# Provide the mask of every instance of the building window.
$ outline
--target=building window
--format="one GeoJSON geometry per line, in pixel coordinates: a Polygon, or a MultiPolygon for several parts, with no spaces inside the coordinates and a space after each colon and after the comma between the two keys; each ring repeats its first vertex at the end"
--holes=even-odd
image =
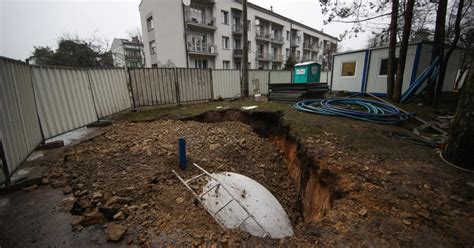
{"type": "Polygon", "coordinates": [[[229,16],[227,11],[222,10],[221,12],[222,16],[222,24],[228,25],[229,23],[228,16],[229,16]]]}
{"type": "Polygon", "coordinates": [[[286,31],[286,40],[289,41],[290,39],[290,31],[286,31]]]}
{"type": "Polygon", "coordinates": [[[352,62],[343,62],[342,65],[342,71],[341,76],[346,77],[350,77],[355,76],[356,66],[356,62],[354,61],[352,62]]]}
{"type": "Polygon", "coordinates": [[[248,41],[248,53],[251,53],[251,41],[248,41]]]}
{"type": "Polygon", "coordinates": [[[230,61],[228,61],[224,60],[223,63],[223,69],[230,69],[230,61]]]}
{"type": "MultiPolygon", "coordinates": [[[[386,59],[381,59],[380,64],[379,72],[379,76],[386,76],[388,71],[388,58],[384,58],[386,59]]],[[[395,64],[398,64],[398,58],[395,58],[395,64]]],[[[396,71],[396,68],[395,69],[396,71]]]]}
{"type": "Polygon", "coordinates": [[[156,44],[154,40],[153,40],[149,43],[150,47],[150,52],[151,54],[155,54],[156,52],[156,44]]]}
{"type": "Polygon", "coordinates": [[[240,70],[241,68],[241,63],[239,62],[235,62],[235,69],[240,70]]]}
{"type": "Polygon", "coordinates": [[[152,16],[151,16],[147,18],[147,27],[148,31],[150,31],[154,29],[153,18],[152,16]]]}
{"type": "Polygon", "coordinates": [[[195,63],[195,68],[208,68],[207,61],[208,60],[195,60],[194,63],[195,61],[194,65],[195,63]]]}
{"type": "Polygon", "coordinates": [[[223,49],[229,49],[229,37],[223,36],[222,37],[222,45],[223,49]]]}

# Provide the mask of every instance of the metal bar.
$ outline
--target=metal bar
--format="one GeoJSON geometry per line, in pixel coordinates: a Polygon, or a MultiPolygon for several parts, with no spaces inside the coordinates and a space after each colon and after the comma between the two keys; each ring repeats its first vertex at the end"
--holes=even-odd
{"type": "Polygon", "coordinates": [[[193,195],[199,202],[203,207],[211,216],[219,225],[222,229],[226,230],[228,228],[225,228],[222,224],[214,215],[214,214],[209,211],[204,205],[200,198],[188,184],[180,177],[178,173],[173,170],[172,171],[175,175],[185,186],[193,195]]]}
{"type": "Polygon", "coordinates": [[[203,172],[202,174],[200,174],[184,181],[187,183],[188,183],[197,179],[205,175],[203,172]]]}
{"type": "Polygon", "coordinates": [[[220,184],[217,180],[217,184],[216,184],[204,192],[199,195],[200,198],[204,195],[208,193],[213,189],[219,186],[220,184]]]}
{"type": "MultiPolygon", "coordinates": [[[[429,127],[437,131],[443,135],[447,135],[447,132],[435,126],[431,126],[429,127]]],[[[392,104],[370,93],[365,93],[368,95],[378,100],[388,104],[392,104]]],[[[415,116],[411,116],[415,119],[420,122],[424,124],[427,124],[428,122],[424,120],[419,117],[415,116]]],[[[398,107],[402,113],[403,112],[404,114],[408,114],[410,113],[398,107]]]]}
{"type": "Polygon", "coordinates": [[[227,202],[227,203],[214,213],[216,215],[227,206],[232,202],[235,200],[233,199],[227,202]]]}

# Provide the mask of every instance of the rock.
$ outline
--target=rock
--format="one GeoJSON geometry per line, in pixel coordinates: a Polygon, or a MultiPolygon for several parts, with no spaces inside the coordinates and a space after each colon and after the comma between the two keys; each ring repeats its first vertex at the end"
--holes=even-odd
{"type": "Polygon", "coordinates": [[[68,197],[63,199],[60,204],[61,209],[65,212],[71,212],[76,201],[76,198],[72,197],[68,197]]]}
{"type": "Polygon", "coordinates": [[[73,206],[71,210],[70,209],[71,214],[76,215],[82,215],[87,209],[92,207],[92,206],[91,202],[86,199],[81,199],[77,201],[76,201],[73,206]]]}
{"type": "Polygon", "coordinates": [[[86,227],[91,225],[100,224],[104,223],[106,219],[105,219],[104,215],[99,212],[98,211],[96,208],[95,210],[83,216],[85,218],[79,223],[83,226],[86,227]]]}
{"type": "Polygon", "coordinates": [[[22,188],[24,192],[31,192],[37,189],[38,187],[38,185],[36,184],[26,187],[24,187],[22,188]]]}
{"type": "Polygon", "coordinates": [[[77,197],[81,196],[86,195],[88,194],[88,190],[82,190],[84,191],[77,190],[75,191],[74,191],[73,195],[77,197]]]}
{"type": "Polygon", "coordinates": [[[103,197],[103,194],[100,192],[95,192],[92,194],[92,198],[95,199],[99,199],[103,197]]]}
{"type": "Polygon", "coordinates": [[[408,226],[409,226],[413,223],[412,222],[406,219],[404,219],[402,220],[403,224],[404,224],[408,226]]]}
{"type": "Polygon", "coordinates": [[[366,216],[368,211],[367,209],[362,209],[357,213],[361,216],[366,216]]]}
{"type": "Polygon", "coordinates": [[[105,192],[103,196],[104,200],[107,201],[113,196],[112,193],[108,192],[105,192]]]}
{"type": "Polygon", "coordinates": [[[131,202],[132,200],[131,198],[125,197],[115,196],[113,196],[107,201],[106,206],[109,206],[115,203],[122,204],[127,204],[131,202]]]}
{"type": "Polygon", "coordinates": [[[71,226],[73,226],[73,227],[82,224],[80,223],[84,221],[84,217],[82,216],[80,216],[76,218],[72,221],[71,222],[71,226]]]}
{"type": "Polygon", "coordinates": [[[66,184],[66,182],[62,181],[53,181],[50,185],[54,188],[60,188],[65,186],[66,184]]]}
{"type": "Polygon", "coordinates": [[[244,138],[240,139],[239,138],[238,142],[241,146],[242,145],[246,142],[246,139],[244,138]]]}
{"type": "Polygon", "coordinates": [[[213,151],[221,147],[221,145],[217,143],[215,144],[210,144],[209,146],[209,150],[213,151]]]}
{"type": "Polygon", "coordinates": [[[72,191],[72,187],[71,187],[68,185],[63,188],[63,193],[66,194],[66,195],[71,193],[72,191]]]}
{"type": "Polygon", "coordinates": [[[119,212],[113,216],[113,219],[116,220],[121,220],[125,219],[125,215],[123,211],[121,211],[119,212]]]}
{"type": "Polygon", "coordinates": [[[184,198],[183,197],[179,197],[175,199],[175,202],[178,204],[180,204],[184,202],[184,198]]]}
{"type": "Polygon", "coordinates": [[[49,184],[49,179],[44,177],[43,177],[41,182],[44,186],[45,185],[49,184]]]}
{"type": "Polygon", "coordinates": [[[120,211],[118,208],[111,208],[103,207],[99,207],[98,210],[101,213],[105,216],[108,221],[110,221],[114,220],[114,216],[120,211]]]}
{"type": "Polygon", "coordinates": [[[107,239],[110,241],[114,241],[115,242],[120,241],[127,230],[127,229],[125,226],[113,223],[109,224],[106,230],[107,235],[108,235],[107,239]]]}
{"type": "Polygon", "coordinates": [[[426,189],[431,189],[431,185],[427,184],[425,184],[422,186],[426,189]]]}

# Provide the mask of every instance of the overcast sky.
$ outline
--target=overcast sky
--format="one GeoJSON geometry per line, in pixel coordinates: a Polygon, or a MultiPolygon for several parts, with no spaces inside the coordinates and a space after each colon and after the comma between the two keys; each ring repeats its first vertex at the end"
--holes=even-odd
{"type": "MultiPolygon", "coordinates": [[[[24,59],[30,56],[34,46],[51,46],[55,48],[58,38],[65,34],[77,35],[82,38],[87,38],[93,35],[108,40],[110,44],[114,37],[127,38],[127,31],[141,27],[138,6],[141,0],[85,0],[81,1],[77,0],[0,0],[0,55],[17,59],[24,59]]],[[[251,0],[249,1],[269,9],[272,4],[274,11],[278,13],[318,29],[324,28],[324,32],[337,37],[348,26],[332,24],[324,27],[318,0],[251,0]]],[[[347,40],[340,43],[342,50],[363,48],[366,43],[367,35],[363,35],[357,39],[347,40]]]]}

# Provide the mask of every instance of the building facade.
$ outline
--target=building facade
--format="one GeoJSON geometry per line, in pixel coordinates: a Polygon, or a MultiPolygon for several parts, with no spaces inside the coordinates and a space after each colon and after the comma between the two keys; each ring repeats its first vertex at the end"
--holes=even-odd
{"type": "MultiPolygon", "coordinates": [[[[237,0],[142,0],[139,9],[140,11],[147,67],[159,66],[165,64],[172,64],[179,67],[229,69],[240,69],[242,57],[242,34],[243,30],[242,19],[242,4],[237,0]]],[[[251,69],[282,69],[287,58],[292,56],[296,62],[315,61],[322,63],[324,69],[331,66],[330,61],[337,48],[338,39],[315,29],[253,4],[248,3],[248,20],[249,64],[251,69]]]]}
{"type": "Polygon", "coordinates": [[[112,43],[111,50],[113,61],[115,67],[124,67],[126,66],[130,68],[144,67],[145,63],[144,47],[143,43],[139,41],[138,37],[133,37],[132,40],[123,39],[115,38],[112,43]]]}

